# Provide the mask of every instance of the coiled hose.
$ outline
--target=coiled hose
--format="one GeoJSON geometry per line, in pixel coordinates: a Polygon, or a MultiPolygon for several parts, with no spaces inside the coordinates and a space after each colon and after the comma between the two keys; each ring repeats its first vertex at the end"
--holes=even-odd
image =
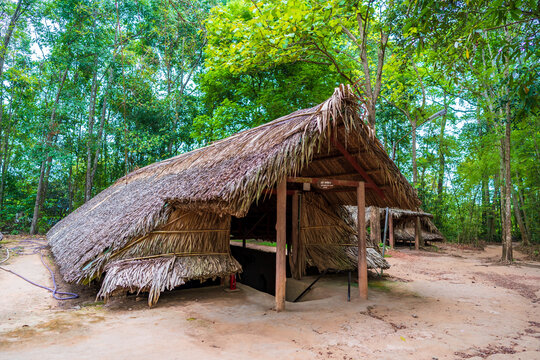
{"type": "MultiPolygon", "coordinates": [[[[67,292],[62,292],[58,291],[58,287],[56,282],[54,273],[44,260],[42,250],[46,248],[47,245],[45,245],[33,240],[24,239],[19,241],[22,242],[33,244],[33,247],[31,247],[32,253],[16,252],[20,255],[28,255],[39,254],[42,264],[46,267],[50,274],[52,279],[53,285],[53,289],[36,283],[17,273],[13,271],[0,266],[0,270],[8,272],[18,277],[35,286],[39,287],[48,291],[52,293],[53,298],[57,300],[68,300],[78,298],[79,296],[78,294],[67,292]]],[[[5,248],[7,256],[0,263],[1,264],[7,261],[10,257],[10,251],[16,251],[13,249],[5,248]]]]}

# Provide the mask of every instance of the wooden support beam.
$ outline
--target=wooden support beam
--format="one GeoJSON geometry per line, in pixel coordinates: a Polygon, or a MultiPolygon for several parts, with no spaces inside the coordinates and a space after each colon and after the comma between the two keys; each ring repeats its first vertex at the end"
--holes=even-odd
{"type": "Polygon", "coordinates": [[[370,170],[366,170],[366,172],[369,176],[370,175],[376,174],[382,171],[382,169],[368,169],[370,170]]]}
{"type": "Polygon", "coordinates": [[[348,180],[332,179],[320,178],[298,177],[289,177],[288,179],[287,177],[287,182],[298,183],[305,183],[318,184],[322,182],[329,182],[334,185],[337,186],[357,187],[359,183],[358,181],[348,180]]]}
{"type": "Polygon", "coordinates": [[[301,276],[301,272],[298,268],[298,264],[299,240],[299,192],[295,190],[292,196],[292,205],[291,212],[292,217],[291,240],[291,249],[289,249],[289,262],[291,270],[292,277],[299,280],[301,276]]]}
{"type": "Polygon", "coordinates": [[[394,233],[393,222],[393,218],[391,210],[390,211],[389,216],[388,220],[389,220],[388,224],[389,230],[389,244],[390,248],[394,249],[394,233]]]}
{"type": "Polygon", "coordinates": [[[425,244],[424,241],[422,234],[421,219],[418,215],[416,218],[415,225],[415,248],[418,250],[421,245],[422,248],[425,244]]]}
{"type": "Polygon", "coordinates": [[[381,240],[380,214],[379,210],[377,207],[373,206],[371,209],[370,216],[370,239],[371,241],[370,246],[378,246],[381,240]]]}
{"type": "Polygon", "coordinates": [[[287,183],[285,178],[277,185],[277,213],[276,230],[277,234],[276,245],[276,278],[275,291],[276,311],[283,311],[285,307],[286,277],[286,203],[287,183]]]}
{"type": "Polygon", "coordinates": [[[357,188],[357,204],[358,208],[357,215],[358,248],[358,280],[360,299],[367,299],[368,297],[367,263],[366,244],[365,212],[365,192],[364,183],[360,182],[357,188]]]}
{"type": "Polygon", "coordinates": [[[367,183],[371,185],[370,187],[377,192],[378,195],[383,199],[385,199],[385,196],[383,192],[376,184],[368,173],[360,166],[356,160],[345,148],[337,139],[333,139],[333,143],[340,152],[342,153],[345,158],[353,167],[364,179],[367,183]]]}

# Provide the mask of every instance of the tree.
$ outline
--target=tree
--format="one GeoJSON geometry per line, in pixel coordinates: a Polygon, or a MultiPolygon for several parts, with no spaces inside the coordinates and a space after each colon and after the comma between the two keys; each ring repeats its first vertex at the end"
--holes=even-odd
{"type": "Polygon", "coordinates": [[[530,61],[529,66],[538,67],[538,61],[530,59],[535,56],[533,51],[528,51],[530,41],[535,39],[524,35],[538,21],[539,13],[535,4],[528,1],[521,1],[506,3],[502,1],[488,2],[479,0],[469,2],[467,6],[459,3],[440,3],[432,1],[422,1],[415,5],[413,11],[417,15],[409,23],[409,30],[414,29],[415,38],[419,44],[427,43],[440,54],[439,59],[449,73],[467,74],[457,78],[464,79],[463,84],[479,96],[480,103],[489,121],[495,125],[500,134],[501,184],[501,207],[503,231],[503,242],[502,261],[507,262],[512,260],[511,218],[512,214],[511,207],[512,182],[511,175],[511,123],[518,112],[512,105],[512,98],[522,90],[527,93],[524,89],[524,84],[530,82],[530,75],[517,72],[518,58],[526,62],[530,61]]]}
{"type": "Polygon", "coordinates": [[[207,22],[209,42],[207,67],[210,71],[224,67],[234,74],[243,74],[261,70],[268,70],[280,65],[302,62],[319,65],[327,68],[330,73],[339,75],[343,82],[351,84],[362,99],[368,123],[374,128],[376,121],[376,109],[381,90],[381,82],[389,36],[392,30],[390,25],[397,15],[393,5],[380,3],[374,1],[352,3],[340,0],[324,1],[295,1],[286,3],[275,1],[265,3],[252,1],[251,5],[241,1],[235,1],[214,9],[211,17],[207,22]]]}

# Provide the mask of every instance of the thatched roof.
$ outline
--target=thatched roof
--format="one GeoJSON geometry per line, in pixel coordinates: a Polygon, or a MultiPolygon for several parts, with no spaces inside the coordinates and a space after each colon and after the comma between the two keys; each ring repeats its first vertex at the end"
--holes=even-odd
{"type": "MultiPolygon", "coordinates": [[[[415,210],[420,205],[416,193],[391,160],[368,126],[359,117],[359,100],[348,87],[340,86],[327,101],[310,109],[300,110],[266,124],[240,133],[197,150],[146,166],[123,177],[55,225],[47,234],[56,260],[66,281],[84,281],[83,268],[99,257],[106,258],[103,254],[116,253],[130,242],[165,224],[175,209],[200,213],[206,212],[241,217],[245,215],[253,202],[262,197],[266,189],[274,188],[279,180],[287,176],[322,176],[341,172],[344,179],[362,180],[361,175],[349,173],[353,170],[343,159],[337,156],[331,140],[335,138],[342,142],[365,170],[370,172],[376,184],[384,190],[386,197],[382,198],[369,188],[365,189],[367,205],[386,206],[415,210]]],[[[355,203],[355,193],[335,192],[326,197],[334,203],[355,203]]]]}
{"type": "MultiPolygon", "coordinates": [[[[432,221],[433,215],[422,211],[415,211],[391,208],[389,210],[393,219],[394,229],[394,239],[404,241],[414,241],[414,233],[415,235],[414,223],[419,216],[420,220],[423,240],[434,241],[444,241],[445,239],[443,235],[432,221]]],[[[368,207],[365,214],[366,224],[368,224],[371,220],[371,212],[377,209],[380,215],[381,229],[384,229],[384,225],[386,210],[385,208],[368,207]]],[[[356,208],[348,207],[352,214],[356,214],[356,208]]]]}
{"type": "MultiPolygon", "coordinates": [[[[394,237],[395,241],[414,242],[415,238],[415,228],[411,226],[399,228],[394,229],[394,237]]],[[[422,237],[424,241],[445,241],[444,235],[437,230],[435,231],[427,229],[424,223],[422,223],[422,237]]]]}

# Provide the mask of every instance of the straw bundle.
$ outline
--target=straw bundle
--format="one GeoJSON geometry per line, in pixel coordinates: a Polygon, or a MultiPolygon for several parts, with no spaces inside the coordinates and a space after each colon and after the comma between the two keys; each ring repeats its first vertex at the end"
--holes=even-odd
{"type": "MultiPolygon", "coordinates": [[[[302,209],[300,213],[300,247],[298,256],[299,262],[300,275],[304,275],[306,263],[317,267],[320,272],[329,269],[336,270],[352,270],[357,268],[358,260],[358,243],[356,225],[347,210],[344,206],[333,206],[326,200],[324,195],[313,193],[304,193],[302,201],[302,209]]],[[[389,265],[375,249],[370,248],[367,253],[368,268],[389,268],[389,265]]]]}
{"type": "Polygon", "coordinates": [[[210,278],[224,277],[234,273],[241,272],[241,266],[233,257],[226,255],[201,255],[203,256],[181,257],[172,256],[141,260],[121,260],[108,263],[105,269],[106,274],[101,288],[97,296],[106,299],[120,291],[139,292],[149,292],[148,305],[152,306],[156,304],[162,291],[173,289],[177,286],[182,285],[189,280],[198,280],[202,282],[210,278]]]}

